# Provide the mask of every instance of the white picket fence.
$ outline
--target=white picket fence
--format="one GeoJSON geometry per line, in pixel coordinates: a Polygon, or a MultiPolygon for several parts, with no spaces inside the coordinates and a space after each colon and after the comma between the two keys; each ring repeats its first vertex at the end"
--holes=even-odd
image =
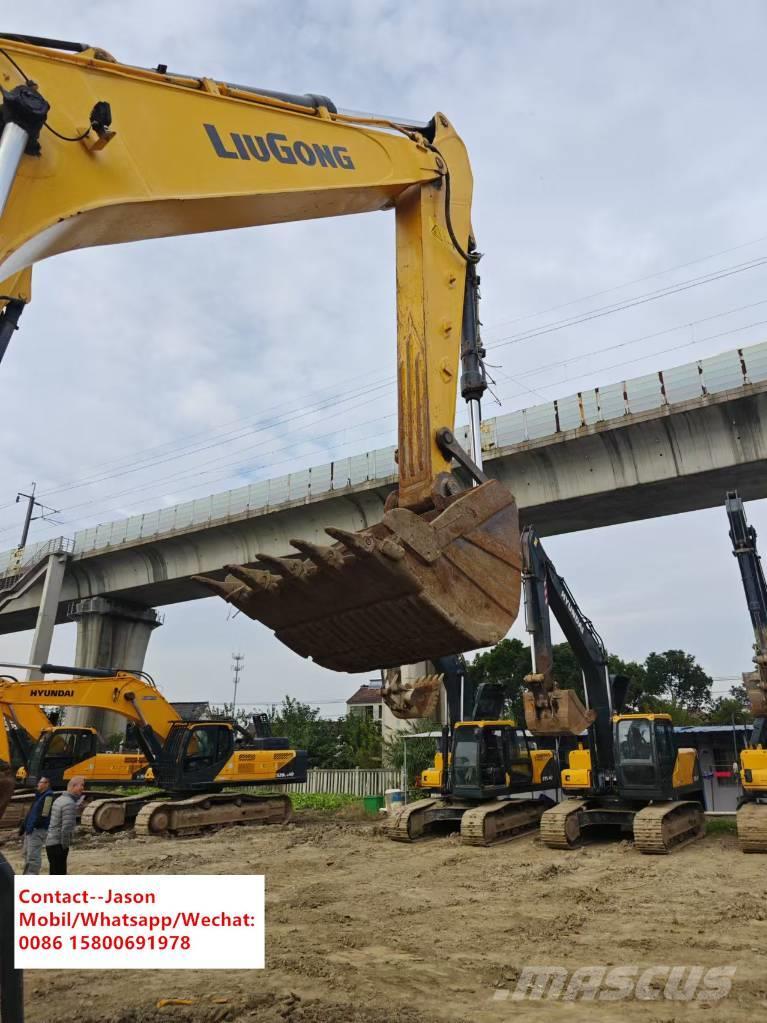
{"type": "Polygon", "coordinates": [[[323,794],[339,794],[360,797],[372,795],[383,795],[387,788],[399,788],[402,784],[402,773],[395,769],[315,769],[308,769],[306,782],[280,787],[281,791],[323,794]]]}

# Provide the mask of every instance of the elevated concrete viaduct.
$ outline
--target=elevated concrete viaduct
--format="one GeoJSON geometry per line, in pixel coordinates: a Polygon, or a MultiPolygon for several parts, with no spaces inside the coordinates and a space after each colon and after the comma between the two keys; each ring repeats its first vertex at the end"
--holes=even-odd
{"type": "MultiPolygon", "coordinates": [[[[767,343],[589,391],[488,421],[482,425],[487,471],[504,481],[516,495],[523,522],[532,522],[543,536],[720,505],[727,489],[737,487],[746,500],[767,497],[767,343]]],[[[207,593],[189,578],[198,573],[215,574],[227,562],[252,563],[259,552],[285,554],[293,537],[325,542],[324,526],[356,530],[380,520],[386,496],[396,484],[394,449],[387,448],[91,529],[75,534],[73,551],[67,553],[59,591],[48,598],[47,621],[79,620],[78,663],[105,656],[104,626],[94,627],[95,597],[105,601],[102,613],[110,616],[110,648],[137,657],[157,622],[151,608],[205,597],[207,593]],[[120,634],[121,628],[135,634],[132,648],[120,634]]],[[[31,549],[22,565],[12,551],[0,556],[0,572],[7,565],[5,581],[0,580],[0,634],[36,628],[44,581],[34,575],[35,549],[31,549]]]]}

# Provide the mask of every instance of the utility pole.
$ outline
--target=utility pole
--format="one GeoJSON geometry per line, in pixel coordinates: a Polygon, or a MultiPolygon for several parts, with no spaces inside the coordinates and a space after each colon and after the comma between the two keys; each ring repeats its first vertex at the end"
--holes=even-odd
{"type": "Polygon", "coordinates": [[[31,522],[37,519],[45,519],[50,515],[59,514],[58,510],[45,506],[35,498],[36,483],[32,482],[31,493],[27,494],[22,492],[17,493],[16,504],[23,498],[27,500],[27,509],[24,524],[20,541],[18,545],[19,550],[25,548],[28,537],[31,522]],[[41,510],[41,514],[35,515],[33,513],[36,506],[41,510]]]}
{"type": "Polygon", "coordinates": [[[234,720],[235,714],[237,690],[244,663],[244,655],[240,653],[233,653],[232,656],[233,661],[232,665],[233,679],[233,692],[232,717],[234,720]]]}

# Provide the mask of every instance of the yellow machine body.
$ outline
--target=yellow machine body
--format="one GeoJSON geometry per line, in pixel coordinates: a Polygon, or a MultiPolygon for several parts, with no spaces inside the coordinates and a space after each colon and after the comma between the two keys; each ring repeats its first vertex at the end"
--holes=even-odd
{"type": "Polygon", "coordinates": [[[740,781],[745,791],[762,792],[767,793],[767,749],[758,748],[747,748],[741,751],[740,758],[740,781]]]}
{"type": "MultiPolygon", "coordinates": [[[[63,707],[85,707],[113,711],[142,727],[148,727],[162,744],[174,726],[183,728],[191,734],[184,748],[185,763],[177,764],[181,775],[186,768],[187,778],[216,759],[205,747],[205,736],[209,729],[232,731],[225,721],[185,722],[155,686],[129,673],[119,673],[112,678],[81,678],[25,683],[0,681],[0,710],[20,716],[35,706],[46,722],[51,739],[55,745],[57,729],[52,729],[39,705],[63,707]]],[[[206,775],[205,782],[214,785],[244,785],[286,780],[284,772],[300,751],[289,749],[235,749],[216,773],[206,775]]],[[[67,769],[64,778],[82,774],[91,782],[161,781],[158,772],[149,766],[149,760],[141,754],[104,754],[95,755],[67,769]]]]}
{"type": "Polygon", "coordinates": [[[567,768],[563,769],[561,775],[561,785],[564,790],[569,791],[587,790],[591,788],[592,780],[591,752],[580,745],[578,749],[572,750],[569,755],[567,768]]]}

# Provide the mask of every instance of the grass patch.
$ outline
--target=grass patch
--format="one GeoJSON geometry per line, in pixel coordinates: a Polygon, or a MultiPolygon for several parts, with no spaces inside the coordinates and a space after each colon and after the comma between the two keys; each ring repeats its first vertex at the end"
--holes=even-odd
{"type": "Polygon", "coordinates": [[[708,818],[706,821],[706,834],[723,834],[727,833],[736,834],[736,821],[734,816],[732,817],[726,817],[708,818]]]}
{"type": "Polygon", "coordinates": [[[295,809],[300,810],[308,810],[330,812],[335,812],[348,807],[361,805],[361,800],[357,797],[348,795],[336,794],[306,793],[295,793],[287,792],[295,809]]]}

